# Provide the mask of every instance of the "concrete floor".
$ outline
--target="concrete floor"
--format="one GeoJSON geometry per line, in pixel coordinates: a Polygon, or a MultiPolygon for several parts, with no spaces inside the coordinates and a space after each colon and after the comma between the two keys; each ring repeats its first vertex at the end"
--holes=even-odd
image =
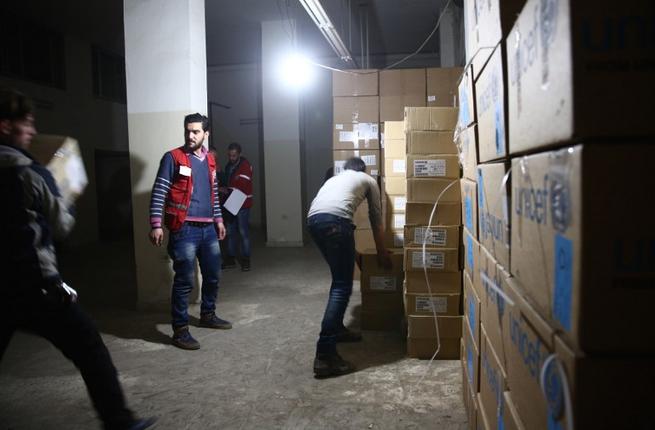
{"type": "MultiPolygon", "coordinates": [[[[236,269],[224,273],[219,294],[219,315],[234,322],[233,330],[217,331],[193,327],[192,332],[202,345],[199,351],[184,351],[169,345],[170,330],[167,312],[136,312],[105,306],[87,290],[80,296],[98,325],[118,369],[130,406],[141,416],[159,415],[158,429],[465,429],[466,422],[461,393],[461,367],[459,361],[436,361],[432,363],[405,358],[405,344],[399,332],[364,332],[364,342],[339,346],[342,355],[356,364],[359,370],[350,375],[324,380],[313,379],[312,363],[316,339],[329,285],[329,273],[317,250],[311,245],[301,248],[265,248],[259,240],[253,252],[253,271],[245,274],[236,269]]],[[[75,368],[45,340],[17,332],[0,364],[0,429],[91,429],[99,427],[82,381],[75,368]]],[[[130,277],[120,270],[120,257],[103,266],[106,273],[88,275],[129,283],[130,277]]],[[[357,284],[348,313],[348,325],[356,328],[361,297],[357,284]]],[[[108,257],[104,251],[82,253],[92,258],[108,257]]],[[[190,312],[197,317],[200,310],[196,304],[190,312]]],[[[114,253],[118,245],[103,247],[114,253]]]]}

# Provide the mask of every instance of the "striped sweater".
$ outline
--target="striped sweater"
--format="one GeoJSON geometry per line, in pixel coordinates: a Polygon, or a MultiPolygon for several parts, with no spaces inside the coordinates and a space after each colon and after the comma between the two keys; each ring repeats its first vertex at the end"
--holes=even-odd
{"type": "MultiPolygon", "coordinates": [[[[207,152],[204,148],[202,155],[198,156],[194,154],[190,154],[191,174],[194,179],[191,199],[185,221],[208,222],[222,223],[223,221],[218,195],[218,180],[213,180],[213,189],[210,189],[208,169],[207,152]],[[210,193],[213,194],[213,207],[211,197],[210,193]]],[[[165,205],[176,174],[176,167],[173,157],[169,151],[162,158],[157,176],[153,185],[150,208],[150,223],[152,228],[161,228],[165,205]]]]}

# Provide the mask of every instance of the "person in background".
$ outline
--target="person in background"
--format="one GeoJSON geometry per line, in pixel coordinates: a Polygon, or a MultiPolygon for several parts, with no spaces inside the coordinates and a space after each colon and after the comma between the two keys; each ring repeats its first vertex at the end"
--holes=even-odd
{"type": "Polygon", "coordinates": [[[343,323],[345,312],[352,292],[354,267],[356,255],[355,250],[353,216],[357,208],[364,199],[368,201],[370,221],[377,252],[379,263],[386,268],[391,267],[391,258],[384,244],[384,232],[382,220],[380,191],[377,182],[365,172],[366,168],[364,161],[360,158],[351,158],[345,163],[343,172],[326,180],[314,199],[309,210],[307,224],[310,234],[317,245],[330,268],[332,279],[328,302],[322,321],[313,369],[316,377],[325,377],[345,374],[354,370],[354,366],[339,356],[336,347],[337,342],[356,341],[361,340],[361,335],[347,329],[343,323]]]}
{"type": "Polygon", "coordinates": [[[144,429],[154,424],[154,418],[137,419],[127,407],[117,373],[109,353],[95,325],[77,303],[77,292],[64,283],[59,273],[54,241],[64,239],[73,228],[74,219],[61,197],[56,182],[48,170],[36,162],[27,151],[36,133],[32,103],[25,95],[10,89],[0,89],[0,192],[3,197],[3,207],[0,213],[0,235],[2,242],[0,249],[0,271],[4,279],[0,286],[0,301],[3,309],[0,315],[0,359],[4,353],[14,332],[18,330],[29,331],[48,340],[76,365],[82,376],[93,404],[106,429],[144,429]]]}
{"type": "Polygon", "coordinates": [[[226,214],[227,228],[227,254],[224,260],[223,268],[227,269],[236,267],[235,258],[237,254],[237,245],[240,244],[240,262],[242,271],[249,271],[251,267],[251,247],[249,233],[250,210],[253,203],[253,168],[247,159],[242,156],[242,147],[237,143],[233,142],[228,147],[228,162],[225,167],[224,171],[226,186],[220,189],[226,200],[232,191],[237,189],[246,195],[246,199],[236,215],[226,214]]]}
{"type": "Polygon", "coordinates": [[[220,255],[219,239],[226,237],[218,194],[218,185],[215,159],[202,144],[208,136],[208,118],[198,113],[184,117],[184,134],[185,144],[164,154],[153,187],[150,208],[151,231],[149,237],[152,245],[161,246],[163,239],[163,224],[169,229],[168,253],[173,262],[174,278],[172,289],[172,344],[182,349],[191,350],[200,349],[200,344],[189,332],[188,300],[194,284],[196,259],[199,263],[202,276],[200,327],[216,329],[231,329],[231,323],[218,317],[215,313],[220,273],[220,255]]]}

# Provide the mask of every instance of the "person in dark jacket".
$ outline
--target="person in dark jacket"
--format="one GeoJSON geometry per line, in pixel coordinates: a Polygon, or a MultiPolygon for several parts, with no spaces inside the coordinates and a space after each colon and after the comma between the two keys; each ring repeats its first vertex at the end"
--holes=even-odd
{"type": "Polygon", "coordinates": [[[153,419],[137,419],[127,407],[117,375],[109,353],[94,324],[78,305],[76,292],[64,283],[58,271],[56,254],[53,241],[64,239],[73,228],[74,220],[61,197],[54,179],[47,169],[37,163],[27,151],[36,132],[32,104],[26,96],[13,90],[0,89],[0,193],[3,197],[3,208],[0,212],[0,235],[2,242],[0,249],[0,272],[4,278],[0,286],[0,302],[4,308],[0,315],[0,359],[4,353],[15,330],[29,331],[48,340],[73,362],[82,375],[94,406],[106,429],[144,429],[153,424],[153,419]]]}
{"type": "Polygon", "coordinates": [[[239,143],[233,142],[228,147],[228,161],[224,171],[226,187],[221,187],[220,192],[227,198],[233,190],[238,190],[246,195],[245,201],[236,215],[226,213],[228,252],[224,260],[223,268],[228,269],[236,266],[235,258],[237,254],[237,248],[239,244],[241,256],[240,261],[242,271],[249,271],[251,267],[250,261],[251,251],[249,232],[249,224],[250,212],[253,202],[253,168],[247,159],[241,155],[242,149],[239,143]]]}

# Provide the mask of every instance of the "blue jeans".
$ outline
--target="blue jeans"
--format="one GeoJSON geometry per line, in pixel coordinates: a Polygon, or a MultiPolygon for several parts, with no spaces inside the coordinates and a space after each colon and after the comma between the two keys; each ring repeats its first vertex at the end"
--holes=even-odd
{"type": "Polygon", "coordinates": [[[330,267],[332,281],[327,305],[322,322],[320,335],[317,345],[317,354],[331,354],[336,352],[336,337],[338,333],[344,330],[343,319],[352,292],[355,257],[354,228],[351,220],[328,214],[318,214],[309,218],[307,223],[310,234],[330,267]]]}
{"type": "Polygon", "coordinates": [[[249,224],[250,208],[241,208],[236,216],[230,216],[227,222],[227,231],[228,253],[231,258],[237,255],[237,241],[238,243],[237,231],[241,240],[240,244],[241,248],[241,257],[245,258],[249,258],[251,253],[249,235],[249,224]]]}
{"type": "Polygon", "coordinates": [[[195,263],[197,257],[202,275],[201,301],[201,314],[214,313],[218,289],[221,258],[219,243],[215,225],[211,224],[200,226],[184,224],[179,231],[170,234],[168,245],[168,253],[173,262],[173,267],[175,274],[172,289],[172,322],[173,328],[188,325],[188,299],[194,285],[195,263]]]}

